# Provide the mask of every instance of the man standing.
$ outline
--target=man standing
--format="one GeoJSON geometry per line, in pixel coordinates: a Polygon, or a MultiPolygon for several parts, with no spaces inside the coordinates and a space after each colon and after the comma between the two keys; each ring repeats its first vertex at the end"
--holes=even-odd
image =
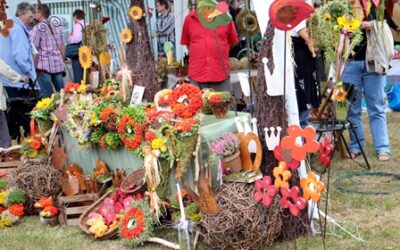
{"type": "Polygon", "coordinates": [[[38,81],[41,91],[44,97],[50,97],[54,91],[60,91],[64,86],[63,73],[64,75],[64,56],[65,48],[61,26],[56,26],[49,22],[50,12],[48,5],[44,4],[40,4],[37,8],[36,18],[40,22],[30,31],[30,37],[32,42],[38,51],[38,64],[37,62],[38,81]]]}
{"type": "Polygon", "coordinates": [[[158,50],[159,54],[161,54],[165,56],[164,54],[164,50],[163,48],[165,43],[169,41],[173,44],[175,44],[175,32],[174,17],[170,9],[168,0],[157,0],[156,7],[157,11],[159,14],[156,25],[157,29],[158,45],[158,50]]]}
{"type": "MultiPolygon", "coordinates": [[[[230,74],[229,49],[239,42],[235,26],[232,21],[219,25],[219,17],[211,18],[210,15],[212,9],[216,9],[216,1],[200,1],[199,6],[204,8],[199,8],[200,17],[198,15],[197,10],[192,11],[185,19],[182,33],[181,44],[187,46],[189,51],[189,77],[192,83],[201,88],[211,88],[217,91],[230,91],[230,74]],[[208,19],[203,22],[216,26],[211,29],[204,27],[199,18],[208,19]],[[216,22],[216,24],[211,23],[216,22]]],[[[227,21],[231,20],[231,16],[227,16],[227,21]]],[[[228,15],[230,13],[226,13],[221,15],[228,15]]]]}
{"type": "MultiPolygon", "coordinates": [[[[29,34],[26,27],[33,22],[34,16],[34,10],[33,6],[25,2],[23,2],[17,5],[16,16],[11,18],[14,23],[14,27],[10,30],[10,34],[7,38],[0,35],[0,58],[15,71],[19,74],[28,76],[32,80],[36,79],[36,73],[32,55],[33,53],[33,49],[29,40],[29,34]]],[[[3,83],[9,97],[17,97],[23,95],[22,83],[14,83],[4,76],[0,76],[0,82],[3,83]]]]}

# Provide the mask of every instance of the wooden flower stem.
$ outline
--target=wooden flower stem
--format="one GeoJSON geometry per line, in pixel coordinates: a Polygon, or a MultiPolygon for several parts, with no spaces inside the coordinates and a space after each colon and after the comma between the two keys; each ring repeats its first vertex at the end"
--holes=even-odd
{"type": "Polygon", "coordinates": [[[168,247],[172,249],[178,249],[176,250],[180,249],[180,246],[178,244],[170,242],[166,240],[159,238],[155,237],[151,237],[146,240],[148,242],[160,244],[164,246],[168,247]]]}

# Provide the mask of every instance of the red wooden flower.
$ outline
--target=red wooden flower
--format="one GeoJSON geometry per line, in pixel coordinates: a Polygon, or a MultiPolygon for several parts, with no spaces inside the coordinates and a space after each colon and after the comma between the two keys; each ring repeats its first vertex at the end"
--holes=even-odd
{"type": "Polygon", "coordinates": [[[325,136],[325,137],[322,142],[319,143],[320,147],[319,158],[320,164],[326,168],[328,168],[330,165],[331,161],[331,157],[334,151],[334,147],[333,144],[332,144],[329,136],[325,136]]]}
{"type": "Polygon", "coordinates": [[[270,21],[277,29],[286,31],[294,28],[302,21],[310,17],[314,10],[309,4],[302,0],[275,0],[271,5],[269,11],[270,21]]]}
{"type": "Polygon", "coordinates": [[[274,154],[275,159],[279,161],[279,162],[284,161],[286,164],[287,168],[292,169],[290,170],[295,170],[299,167],[300,163],[300,161],[296,160],[291,157],[291,151],[286,149],[285,150],[281,147],[283,146],[277,145],[279,146],[276,146],[273,152],[274,154]]]}
{"type": "Polygon", "coordinates": [[[284,162],[280,162],[278,166],[273,169],[273,174],[275,178],[275,182],[274,183],[275,187],[280,188],[284,187],[288,188],[289,186],[288,180],[289,181],[291,177],[291,173],[290,170],[287,170],[286,163],[284,162]]]}
{"type": "Polygon", "coordinates": [[[316,134],[315,129],[310,126],[308,126],[304,129],[297,125],[292,125],[288,127],[288,136],[284,137],[281,142],[282,149],[287,149],[291,150],[291,156],[296,160],[301,161],[306,158],[307,152],[311,153],[315,153],[319,148],[319,144],[314,138],[316,134]],[[302,137],[304,143],[299,145],[296,141],[298,137],[302,137]]]}
{"type": "Polygon", "coordinates": [[[316,202],[320,202],[321,192],[323,192],[325,188],[325,187],[324,183],[317,180],[316,176],[314,172],[310,171],[308,174],[307,178],[302,178],[300,182],[300,184],[303,190],[303,197],[306,201],[310,199],[316,202]]]}
{"type": "Polygon", "coordinates": [[[273,202],[273,197],[277,194],[278,190],[273,184],[273,183],[270,176],[265,176],[264,178],[255,182],[255,187],[256,191],[253,195],[253,199],[257,202],[263,201],[261,202],[266,206],[271,206],[273,202]]]}
{"type": "Polygon", "coordinates": [[[306,201],[300,196],[300,192],[299,187],[295,186],[290,189],[288,188],[281,188],[281,193],[282,197],[280,201],[280,206],[283,208],[289,208],[290,211],[293,216],[297,217],[300,213],[300,211],[307,207],[306,206],[306,201]]]}

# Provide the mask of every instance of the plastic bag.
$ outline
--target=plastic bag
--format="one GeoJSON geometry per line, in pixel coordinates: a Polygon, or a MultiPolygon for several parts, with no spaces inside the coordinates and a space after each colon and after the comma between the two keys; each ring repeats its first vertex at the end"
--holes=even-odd
{"type": "Polygon", "coordinates": [[[390,108],[394,111],[400,111],[400,83],[394,83],[387,94],[389,105],[390,108]]]}

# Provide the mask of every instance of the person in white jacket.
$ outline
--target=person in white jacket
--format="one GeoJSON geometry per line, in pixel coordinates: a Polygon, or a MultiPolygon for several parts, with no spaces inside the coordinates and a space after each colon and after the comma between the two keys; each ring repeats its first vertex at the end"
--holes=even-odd
{"type": "MultiPolygon", "coordinates": [[[[7,148],[11,146],[11,139],[9,133],[7,122],[5,115],[5,112],[7,108],[6,103],[6,99],[7,97],[5,89],[4,89],[2,84],[0,81],[0,148],[7,148]]],[[[14,83],[21,82],[25,82],[29,81],[29,80],[28,76],[22,76],[16,72],[8,65],[1,59],[0,60],[0,76],[6,78],[10,81],[14,83]]]]}

